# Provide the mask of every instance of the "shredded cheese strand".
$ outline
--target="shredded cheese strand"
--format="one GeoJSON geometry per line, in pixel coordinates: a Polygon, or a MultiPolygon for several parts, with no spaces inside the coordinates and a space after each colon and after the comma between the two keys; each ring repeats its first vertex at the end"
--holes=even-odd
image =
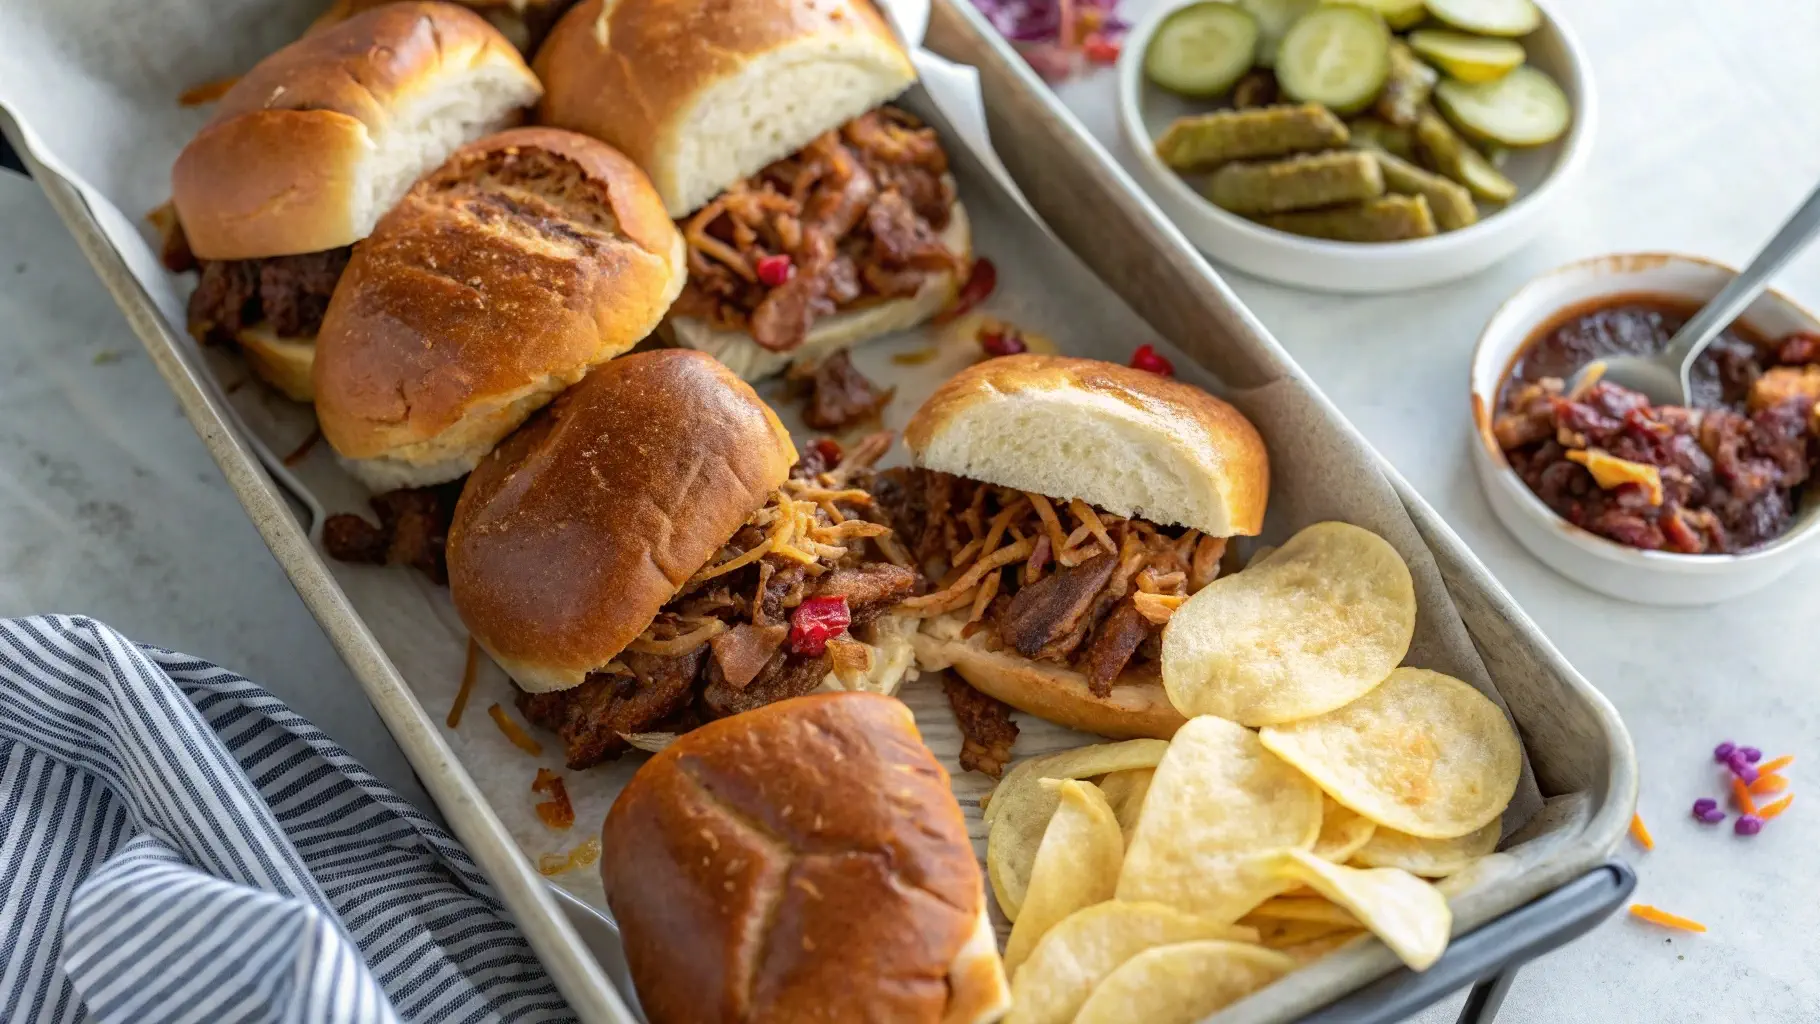
{"type": "Polygon", "coordinates": [[[990,604],[999,591],[1002,580],[1002,573],[995,572],[987,575],[982,582],[973,601],[968,621],[973,622],[981,620],[990,604]]]}
{"type": "Polygon", "coordinates": [[[1699,933],[1707,931],[1706,926],[1694,920],[1663,911],[1656,907],[1644,904],[1632,904],[1628,910],[1633,916],[1650,923],[1665,927],[1699,933]]]}
{"type": "Polygon", "coordinates": [[[1018,561],[1028,556],[1034,547],[1034,542],[1027,540],[1003,547],[980,561],[958,580],[943,590],[933,594],[909,598],[902,602],[903,607],[920,608],[939,603],[961,591],[968,590],[981,581],[988,572],[1018,561]]]}
{"type": "Polygon", "coordinates": [[[1030,492],[1023,492],[1031,502],[1049,535],[1051,543],[1051,556],[1059,560],[1067,545],[1067,538],[1055,510],[1047,497],[1030,492]]]}
{"type": "Polygon", "coordinates": [[[1646,852],[1654,849],[1655,844],[1652,836],[1638,813],[1633,813],[1629,828],[1630,835],[1646,852]]]}
{"type": "Polygon", "coordinates": [[[1115,553],[1119,548],[1113,541],[1105,526],[1094,509],[1079,498],[1070,500],[1070,511],[1077,517],[1096,540],[1103,544],[1108,553],[1115,553]]]}
{"type": "Polygon", "coordinates": [[[500,704],[494,703],[488,708],[488,713],[500,730],[512,744],[533,757],[541,756],[543,752],[540,743],[532,737],[515,721],[511,719],[500,704]]]}
{"type": "Polygon", "coordinates": [[[729,628],[725,621],[717,618],[709,618],[693,631],[663,640],[650,639],[645,633],[627,645],[627,649],[639,653],[671,657],[688,653],[729,628]]]}

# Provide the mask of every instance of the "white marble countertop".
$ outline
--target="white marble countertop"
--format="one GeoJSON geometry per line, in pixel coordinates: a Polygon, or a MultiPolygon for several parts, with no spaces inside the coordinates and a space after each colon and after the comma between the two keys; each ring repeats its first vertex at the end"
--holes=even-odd
{"type": "MultiPolygon", "coordinates": [[[[1573,258],[1615,250],[1672,249],[1742,263],[1820,177],[1820,8],[1810,0],[1604,0],[1572,7],[1572,23],[1592,56],[1604,121],[1587,176],[1542,239],[1486,274],[1421,292],[1365,299],[1314,295],[1229,275],[1242,297],[1349,416],[1459,532],[1569,658],[1616,703],[1630,729],[1642,764],[1642,810],[1658,840],[1655,852],[1623,851],[1641,877],[1637,898],[1705,921],[1707,935],[1667,933],[1621,917],[1520,973],[1499,1020],[1511,1024],[1539,1021],[1647,1022],[1734,1019],[1773,1024],[1820,1019],[1820,916],[1813,851],[1820,846],[1820,808],[1801,802],[1752,840],[1694,824],[1686,812],[1695,796],[1721,796],[1708,751],[1721,738],[1803,755],[1792,772],[1798,791],[1820,765],[1819,594],[1813,564],[1754,597],[1709,609],[1654,610],[1619,603],[1578,588],[1534,561],[1493,520],[1467,465],[1466,374],[1471,343],[1493,307],[1531,275],[1573,258]]],[[[106,294],[31,183],[3,173],[0,180],[0,616],[57,611],[93,614],[137,638],[208,658],[249,675],[324,728],[409,799],[429,807],[409,767],[276,565],[106,294]]],[[[1065,91],[1090,128],[1117,153],[1108,82],[1087,80],[1065,91]]],[[[1785,270],[1779,285],[1804,304],[1820,305],[1820,248],[1785,270]]],[[[1426,1024],[1453,1020],[1459,997],[1416,1018],[1426,1024]]],[[[1126,0],[1134,16],[1147,0],[1126,0]]]]}

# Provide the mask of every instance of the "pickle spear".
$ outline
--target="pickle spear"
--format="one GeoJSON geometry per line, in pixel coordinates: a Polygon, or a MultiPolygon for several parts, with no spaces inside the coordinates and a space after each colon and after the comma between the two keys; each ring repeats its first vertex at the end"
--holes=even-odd
{"type": "Polygon", "coordinates": [[[1275,73],[1285,94],[1298,101],[1320,103],[1341,114],[1352,114],[1373,103],[1389,75],[1391,36],[1382,19],[1370,10],[1345,5],[1318,7],[1301,17],[1289,29],[1278,52],[1275,73]]]}
{"type": "Polygon", "coordinates": [[[1157,142],[1156,153],[1170,168],[1189,173],[1207,171],[1232,161],[1269,158],[1344,146],[1349,138],[1345,124],[1330,111],[1314,104],[1298,106],[1278,106],[1196,115],[1177,119],[1157,142]]]}
{"type": "Polygon", "coordinates": [[[1207,183],[1208,198],[1223,209],[1244,214],[1273,213],[1313,208],[1375,197],[1384,193],[1385,183],[1375,155],[1358,151],[1336,151],[1265,163],[1231,163],[1219,169],[1207,183]]]}
{"type": "Polygon", "coordinates": [[[1509,39],[1491,38],[1444,30],[1425,29],[1410,33],[1407,43],[1415,52],[1454,79],[1468,83],[1481,83],[1495,81],[1524,63],[1526,56],[1523,45],[1509,39]]]}
{"type": "Polygon", "coordinates": [[[1153,83],[1169,91],[1194,98],[1211,98],[1225,94],[1253,64],[1259,33],[1258,24],[1251,14],[1228,2],[1204,2],[1192,4],[1169,15],[1158,27],[1144,54],[1144,71],[1153,83]]]}
{"type": "Polygon", "coordinates": [[[1426,106],[1439,77],[1436,71],[1418,59],[1412,48],[1398,39],[1390,43],[1388,76],[1374,104],[1373,111],[1388,124],[1403,127],[1412,126],[1426,106]]]}
{"type": "Polygon", "coordinates": [[[1523,65],[1494,81],[1474,84],[1453,80],[1443,81],[1435,90],[1435,101],[1445,115],[1471,136],[1505,145],[1519,147],[1539,146],[1553,141],[1565,132],[1572,116],[1569,101],[1558,85],[1543,72],[1523,65]]]}
{"type": "Polygon", "coordinates": [[[1415,144],[1414,133],[1411,127],[1392,125],[1378,118],[1370,116],[1360,116],[1347,122],[1352,144],[1355,148],[1384,151],[1406,160],[1415,160],[1415,144]]]}
{"type": "Polygon", "coordinates": [[[1271,214],[1256,218],[1260,224],[1294,234],[1340,241],[1368,243],[1396,241],[1430,236],[1436,233],[1436,226],[1426,199],[1421,196],[1389,195],[1337,208],[1271,214]]]}
{"type": "Polygon", "coordinates": [[[1469,226],[1478,220],[1477,209],[1470,191],[1458,183],[1428,171],[1388,153],[1378,153],[1377,157],[1388,192],[1426,198],[1439,231],[1447,232],[1469,226]]]}
{"type": "Polygon", "coordinates": [[[1425,164],[1434,170],[1466,186],[1476,197],[1501,204],[1515,198],[1518,187],[1495,168],[1452,129],[1439,115],[1430,112],[1423,115],[1416,125],[1416,138],[1419,153],[1425,164]]]}

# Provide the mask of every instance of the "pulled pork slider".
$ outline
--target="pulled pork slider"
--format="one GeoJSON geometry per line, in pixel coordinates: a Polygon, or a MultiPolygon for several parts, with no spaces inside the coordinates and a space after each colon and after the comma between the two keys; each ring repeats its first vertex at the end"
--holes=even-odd
{"type": "Polygon", "coordinates": [[[635,743],[648,749],[699,723],[824,688],[894,692],[914,660],[907,638],[914,625],[889,613],[921,580],[866,489],[868,453],[856,452],[841,464],[831,442],[818,442],[802,461],[775,415],[748,386],[706,354],[673,349],[632,354],[598,368],[505,442],[474,471],[464,488],[448,533],[447,568],[454,606],[480,646],[517,682],[523,713],[564,740],[569,767],[581,769],[614,757],[635,743]]]}
{"type": "Polygon", "coordinates": [[[599,137],[624,150],[651,174],[670,214],[681,222],[689,248],[689,282],[665,326],[676,343],[711,352],[749,381],[927,319],[949,303],[970,268],[970,235],[939,138],[904,111],[881,105],[914,84],[915,70],[888,26],[869,0],[751,0],[733,6],[702,0],[586,0],[561,19],[535,61],[548,90],[538,110],[539,120],[599,137]]]}
{"type": "Polygon", "coordinates": [[[883,696],[849,693],[801,697],[698,729],[643,765],[615,801],[602,830],[601,874],[641,1004],[652,1024],[712,1022],[889,1021],[905,1024],[979,1024],[998,1019],[1009,1007],[1009,992],[986,911],[980,871],[946,772],[924,745],[906,706],[883,696]]]}
{"type": "Polygon", "coordinates": [[[1236,409],[1196,388],[1156,374],[1092,360],[1042,355],[1015,355],[982,361],[941,385],[912,419],[905,434],[916,467],[903,475],[898,525],[937,587],[904,603],[904,610],[925,620],[914,642],[923,669],[952,668],[980,691],[1027,712],[1081,730],[1113,737],[1170,737],[1183,720],[1167,699],[1158,669],[1161,628],[1176,607],[1217,576],[1227,537],[1261,530],[1269,483],[1267,453],[1255,428],[1236,409]]]}
{"type": "Polygon", "coordinates": [[[189,303],[190,331],[204,342],[241,344],[255,372],[294,400],[310,401],[315,336],[354,243],[366,237],[419,176],[443,162],[460,144],[516,123],[541,93],[540,85],[514,47],[481,17],[446,3],[396,3],[349,19],[270,54],[220,99],[214,116],[180,154],[172,171],[172,198],[184,236],[199,265],[200,281],[189,303]]]}
{"type": "Polygon", "coordinates": [[[356,250],[324,317],[314,374],[317,412],[323,434],[353,473],[377,490],[425,486],[459,478],[533,412],[596,366],[630,349],[652,331],[683,284],[683,246],[643,172],[620,152],[590,137],[550,128],[519,128],[470,143],[417,183],[356,250]]]}

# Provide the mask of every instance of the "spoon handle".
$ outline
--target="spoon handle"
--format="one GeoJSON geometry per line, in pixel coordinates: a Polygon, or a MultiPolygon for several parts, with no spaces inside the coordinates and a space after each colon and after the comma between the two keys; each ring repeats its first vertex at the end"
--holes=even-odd
{"type": "Polygon", "coordinates": [[[1748,266],[1697,312],[1677,333],[1665,354],[1672,365],[1679,365],[1683,382],[1687,380],[1693,360],[1719,332],[1740,316],[1763,290],[1770,279],[1820,231],[1820,186],[1816,189],[1748,266]]]}

